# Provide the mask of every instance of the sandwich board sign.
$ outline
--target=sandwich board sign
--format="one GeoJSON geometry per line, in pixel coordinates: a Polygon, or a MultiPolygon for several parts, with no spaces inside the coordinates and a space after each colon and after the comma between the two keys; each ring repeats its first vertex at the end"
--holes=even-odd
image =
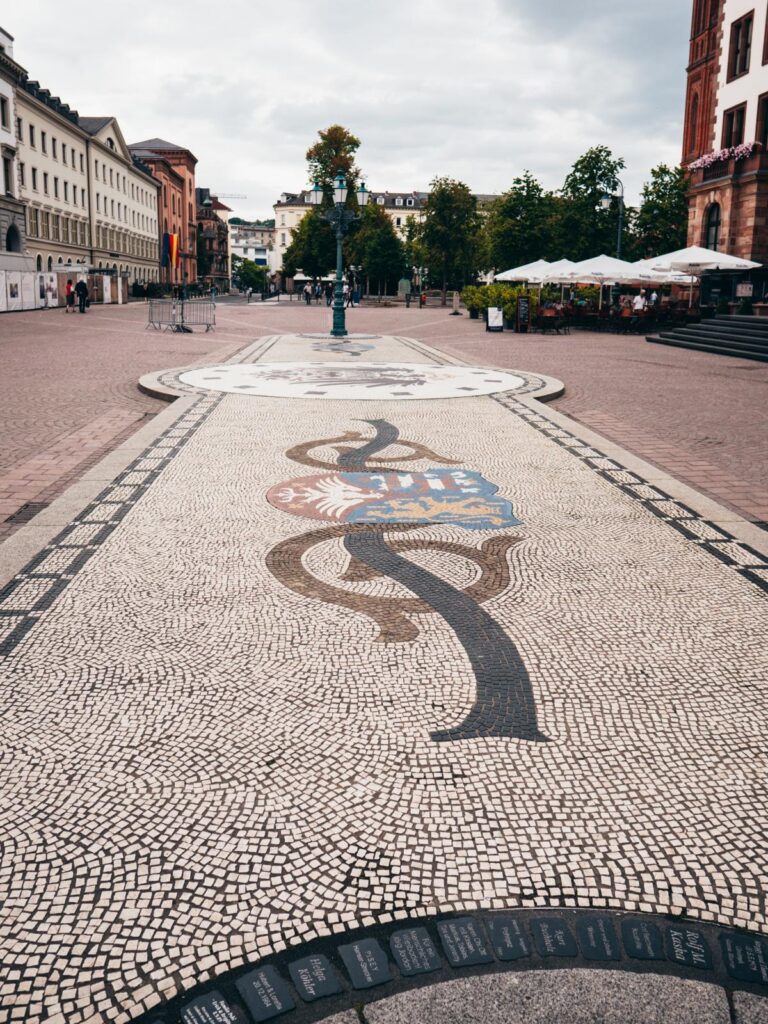
{"type": "Polygon", "coordinates": [[[487,312],[486,331],[503,331],[503,309],[499,307],[488,307],[487,312]]]}

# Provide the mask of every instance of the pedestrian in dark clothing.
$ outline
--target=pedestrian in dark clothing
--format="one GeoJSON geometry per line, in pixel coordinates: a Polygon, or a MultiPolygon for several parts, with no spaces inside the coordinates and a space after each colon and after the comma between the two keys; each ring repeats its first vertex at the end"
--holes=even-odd
{"type": "Polygon", "coordinates": [[[334,294],[334,288],[332,282],[327,282],[325,287],[325,291],[326,305],[331,306],[333,300],[334,294]]]}
{"type": "Polygon", "coordinates": [[[79,280],[75,287],[75,293],[77,294],[80,314],[84,314],[86,310],[86,306],[88,298],[88,290],[87,285],[84,280],[79,280]]]}

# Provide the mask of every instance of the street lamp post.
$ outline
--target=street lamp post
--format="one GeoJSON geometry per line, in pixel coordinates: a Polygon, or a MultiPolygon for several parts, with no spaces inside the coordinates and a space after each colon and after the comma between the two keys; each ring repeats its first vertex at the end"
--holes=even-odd
{"type": "Polygon", "coordinates": [[[624,186],[622,181],[617,178],[616,180],[620,190],[618,196],[612,196],[608,194],[603,195],[600,206],[605,210],[610,209],[611,203],[614,197],[618,200],[618,223],[617,246],[616,253],[617,259],[621,259],[624,209],[624,186]]]}
{"type": "MultiPolygon", "coordinates": [[[[343,292],[343,263],[342,242],[352,224],[361,216],[345,206],[348,190],[344,175],[340,171],[334,180],[333,197],[334,203],[330,208],[323,212],[323,216],[335,230],[337,246],[336,277],[333,310],[333,324],[330,334],[341,339],[347,336],[343,292]]],[[[315,182],[313,189],[309,192],[311,205],[320,206],[325,196],[319,183],[315,182]]],[[[370,194],[362,183],[356,194],[359,206],[362,208],[366,206],[370,194]]]]}

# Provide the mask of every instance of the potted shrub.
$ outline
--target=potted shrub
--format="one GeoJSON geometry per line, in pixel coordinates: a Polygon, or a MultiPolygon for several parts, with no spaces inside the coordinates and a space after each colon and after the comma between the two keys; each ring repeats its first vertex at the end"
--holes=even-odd
{"type": "Polygon", "coordinates": [[[461,293],[461,299],[469,313],[470,319],[478,319],[482,301],[481,290],[476,286],[470,285],[465,287],[461,293]]]}

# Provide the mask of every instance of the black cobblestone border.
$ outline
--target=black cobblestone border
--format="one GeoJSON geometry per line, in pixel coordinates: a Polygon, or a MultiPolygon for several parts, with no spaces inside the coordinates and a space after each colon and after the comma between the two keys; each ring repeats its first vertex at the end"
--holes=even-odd
{"type": "Polygon", "coordinates": [[[106,488],[61,531],[40,550],[0,592],[0,660],[11,655],[44,613],[63,592],[118,525],[139,501],[168,465],[181,451],[198,428],[224,397],[219,395],[209,395],[200,398],[117,476],[106,488]],[[89,534],[88,540],[77,540],[78,530],[89,534]],[[47,568],[49,560],[56,567],[47,568]]]}
{"type": "Polygon", "coordinates": [[[136,1019],[135,1024],[253,1024],[280,1018],[291,1024],[309,1024],[368,1002],[464,976],[482,976],[490,973],[595,968],[680,977],[764,996],[768,995],[768,939],[763,936],[657,915],[571,909],[529,909],[408,917],[396,922],[352,930],[293,947],[198,986],[136,1019]]]}
{"type": "Polygon", "coordinates": [[[668,525],[682,536],[738,573],[768,596],[768,559],[749,545],[739,540],[720,526],[706,519],[685,504],[626,468],[619,462],[586,443],[540,413],[504,394],[494,394],[491,398],[577,458],[600,476],[668,525]]]}

